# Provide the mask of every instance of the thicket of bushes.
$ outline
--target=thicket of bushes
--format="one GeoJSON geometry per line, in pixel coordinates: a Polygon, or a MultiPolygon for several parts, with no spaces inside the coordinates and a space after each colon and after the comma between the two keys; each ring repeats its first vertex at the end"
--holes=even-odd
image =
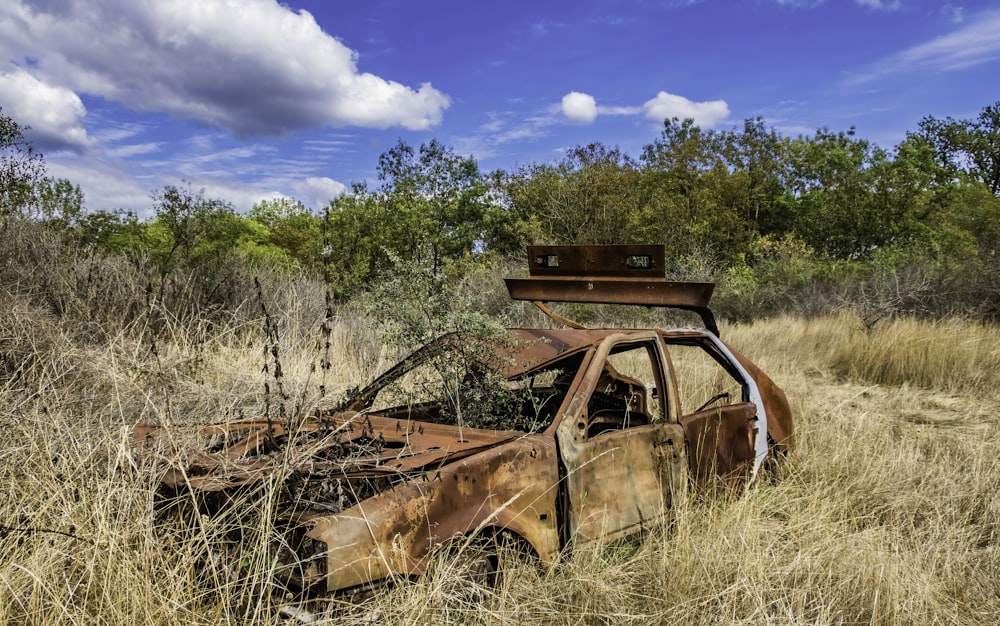
{"type": "Polygon", "coordinates": [[[715,306],[721,317],[742,321],[788,313],[811,316],[852,307],[868,326],[898,314],[996,319],[1000,312],[1000,102],[986,107],[974,120],[925,118],[892,152],[847,132],[817,131],[814,136],[784,137],[758,117],[731,131],[702,130],[690,120],[666,120],[661,135],[636,158],[600,144],[574,148],[558,163],[526,165],[513,172],[481,172],[477,162],[434,140],[415,149],[401,142],[379,157],[377,185],[356,184],[317,215],[292,199],[261,201],[247,215],[186,185],[155,190],[148,220],[126,211],[86,208],[82,192],[69,181],[46,177],[43,158],[26,142],[16,121],[0,114],[0,228],[3,238],[4,290],[28,296],[58,316],[72,307],[85,307],[93,319],[101,319],[100,306],[123,307],[133,320],[151,304],[181,320],[198,309],[219,317],[256,315],[243,307],[256,276],[275,283],[303,280],[321,283],[335,306],[351,303],[407,266],[447,279],[432,282],[449,288],[520,266],[525,243],[662,243],[667,247],[671,278],[717,281],[715,306]]]}

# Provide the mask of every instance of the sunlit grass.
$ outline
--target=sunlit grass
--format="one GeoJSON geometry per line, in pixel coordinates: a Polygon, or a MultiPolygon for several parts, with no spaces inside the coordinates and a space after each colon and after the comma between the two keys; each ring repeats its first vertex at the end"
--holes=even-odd
{"type": "MultiPolygon", "coordinates": [[[[389,585],[360,606],[323,617],[323,606],[309,607],[329,623],[448,624],[993,624],[1000,613],[1000,447],[994,391],[1000,381],[1000,330],[962,321],[882,321],[868,334],[854,317],[846,315],[809,321],[787,318],[722,328],[723,338],[763,367],[788,394],[796,419],[796,449],[743,498],[689,503],[670,526],[635,540],[582,547],[551,568],[516,563],[495,589],[472,589],[455,584],[447,566],[420,580],[389,585]]],[[[262,410],[268,340],[257,328],[173,328],[157,342],[155,355],[142,328],[127,328],[101,342],[81,342],[67,322],[42,317],[19,303],[0,315],[4,348],[29,364],[24,371],[3,373],[0,390],[0,623],[37,625],[88,624],[278,624],[282,597],[271,598],[255,581],[266,581],[269,564],[262,552],[245,555],[243,583],[227,575],[227,564],[211,569],[223,523],[260,524],[252,519],[216,521],[191,516],[185,524],[155,520],[152,493],[158,477],[132,455],[129,426],[138,421],[189,423],[231,418],[262,410]]],[[[330,402],[339,392],[367,381],[396,357],[361,320],[347,315],[335,321],[327,350],[315,320],[287,305],[280,314],[279,352],[288,404],[304,409],[330,402]]]]}

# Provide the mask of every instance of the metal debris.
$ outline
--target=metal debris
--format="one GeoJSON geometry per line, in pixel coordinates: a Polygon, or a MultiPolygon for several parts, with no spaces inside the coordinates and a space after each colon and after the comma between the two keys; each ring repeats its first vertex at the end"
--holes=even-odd
{"type": "Polygon", "coordinates": [[[206,515],[214,514],[266,480],[279,479],[280,490],[271,549],[278,583],[302,597],[361,589],[388,577],[421,574],[437,550],[471,534],[511,534],[547,563],[571,543],[636,533],[664,521],[693,488],[742,488],[756,477],[767,455],[792,447],[792,418],[784,393],[747,358],[721,341],[708,303],[713,285],[669,282],[663,279],[663,250],[656,246],[530,247],[531,277],[507,281],[512,297],[540,302],[601,302],[682,308],[700,314],[706,329],[561,329],[513,329],[487,353],[496,358],[468,360],[462,337],[449,335],[422,348],[350,398],[336,411],[317,412],[293,421],[258,420],[206,425],[185,430],[140,424],[133,428],[138,448],[165,465],[161,487],[164,496],[195,492],[206,515]],[[684,376],[681,354],[693,351],[711,365],[703,395],[692,407],[684,394],[698,388],[684,376]],[[727,382],[726,391],[711,388],[719,379],[727,382]]]}

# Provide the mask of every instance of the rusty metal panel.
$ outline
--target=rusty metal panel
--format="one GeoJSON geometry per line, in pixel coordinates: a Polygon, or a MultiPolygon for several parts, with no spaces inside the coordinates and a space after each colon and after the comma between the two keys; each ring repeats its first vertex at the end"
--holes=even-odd
{"type": "Polygon", "coordinates": [[[570,277],[505,278],[505,282],[510,296],[514,300],[540,302],[567,302],[605,304],[615,304],[665,307],[692,311],[700,316],[706,328],[718,336],[719,330],[713,313],[708,306],[715,284],[710,283],[675,282],[661,279],[570,277]]]}
{"type": "Polygon", "coordinates": [[[587,277],[504,279],[512,299],[530,301],[596,303],[670,307],[694,310],[707,307],[714,289],[714,283],[698,283],[667,281],[663,279],[626,279],[622,278],[602,279],[587,277]]]}
{"type": "Polygon", "coordinates": [[[517,343],[506,355],[503,371],[504,376],[511,378],[541,367],[571,354],[595,346],[609,335],[623,332],[618,329],[588,329],[582,330],[550,329],[512,329],[508,331],[518,339],[517,343]]]}
{"type": "Polygon", "coordinates": [[[683,428],[677,423],[660,422],[617,431],[609,431],[591,439],[581,440],[573,436],[573,426],[564,420],[559,430],[559,440],[564,462],[568,468],[565,487],[569,500],[569,535],[578,540],[608,539],[650,528],[668,517],[672,508],[687,498],[688,465],[683,428]]]}
{"type": "Polygon", "coordinates": [[[451,426],[368,415],[343,413],[330,416],[310,417],[298,425],[291,440],[283,422],[262,420],[197,427],[187,433],[173,428],[169,433],[161,427],[141,425],[134,427],[134,437],[141,448],[158,452],[161,457],[185,459],[187,466],[168,469],[162,481],[168,487],[189,486],[200,491],[219,491],[250,484],[276,471],[299,468],[312,474],[327,473],[345,477],[362,473],[396,475],[458,459],[515,438],[518,433],[451,426]],[[274,446],[278,446],[284,453],[274,455],[274,446]],[[174,442],[183,443],[180,450],[174,442]]]}
{"type": "Polygon", "coordinates": [[[735,488],[742,487],[753,473],[755,456],[754,443],[757,433],[753,419],[757,413],[756,408],[752,403],[745,402],[714,408],[683,416],[681,420],[690,451],[689,461],[693,479],[700,487],[707,487],[716,476],[735,488]]]}
{"type": "Polygon", "coordinates": [[[530,276],[607,276],[641,278],[662,278],[665,271],[663,245],[550,245],[548,246],[528,246],[529,272],[530,276]]]}
{"type": "Polygon", "coordinates": [[[790,407],[784,391],[774,383],[772,379],[755,364],[739,352],[730,347],[730,350],[756,382],[767,416],[767,434],[780,451],[788,452],[794,445],[794,427],[790,407]]]}
{"type": "Polygon", "coordinates": [[[536,435],[491,450],[477,457],[429,471],[410,482],[361,502],[355,507],[342,513],[316,519],[307,536],[327,544],[326,585],[330,591],[353,586],[391,575],[413,575],[422,572],[434,550],[452,540],[486,528],[502,528],[516,533],[527,541],[543,561],[555,560],[560,546],[557,511],[558,481],[558,453],[551,437],[536,435]]]}
{"type": "MultiPolygon", "coordinates": [[[[566,302],[667,307],[693,311],[701,317],[707,329],[719,335],[713,312],[708,307],[714,288],[714,283],[681,282],[666,280],[664,276],[664,251],[662,245],[590,245],[586,246],[532,246],[528,248],[530,278],[506,278],[505,282],[511,299],[539,303],[566,302]]],[[[550,314],[555,320],[577,327],[581,326],[560,316],[550,314]]]]}

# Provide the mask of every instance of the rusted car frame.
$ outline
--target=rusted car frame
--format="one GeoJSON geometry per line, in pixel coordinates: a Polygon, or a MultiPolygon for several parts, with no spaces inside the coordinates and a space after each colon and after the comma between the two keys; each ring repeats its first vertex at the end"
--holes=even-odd
{"type": "Polygon", "coordinates": [[[783,392],[760,369],[721,340],[708,304],[712,285],[664,281],[662,247],[652,246],[529,247],[530,277],[508,280],[511,297],[533,301],[551,312],[545,301],[604,302],[682,308],[700,314],[706,329],[586,329],[568,319],[570,329],[512,329],[486,351],[494,358],[465,364],[450,353],[465,346],[463,337],[447,336],[422,348],[332,411],[319,411],[296,421],[257,420],[201,426],[186,434],[156,425],[137,425],[134,430],[139,448],[166,461],[161,488],[165,494],[197,493],[207,512],[270,477],[281,476],[281,497],[270,548],[280,585],[303,595],[353,590],[390,577],[421,574],[435,551],[460,537],[504,533],[517,537],[544,562],[551,562],[570,543],[626,535],[662,522],[694,485],[740,489],[754,480],[772,451],[789,449],[793,443],[791,415],[783,392]],[[725,391],[717,393],[688,388],[683,354],[696,354],[698,362],[725,391]]]}

